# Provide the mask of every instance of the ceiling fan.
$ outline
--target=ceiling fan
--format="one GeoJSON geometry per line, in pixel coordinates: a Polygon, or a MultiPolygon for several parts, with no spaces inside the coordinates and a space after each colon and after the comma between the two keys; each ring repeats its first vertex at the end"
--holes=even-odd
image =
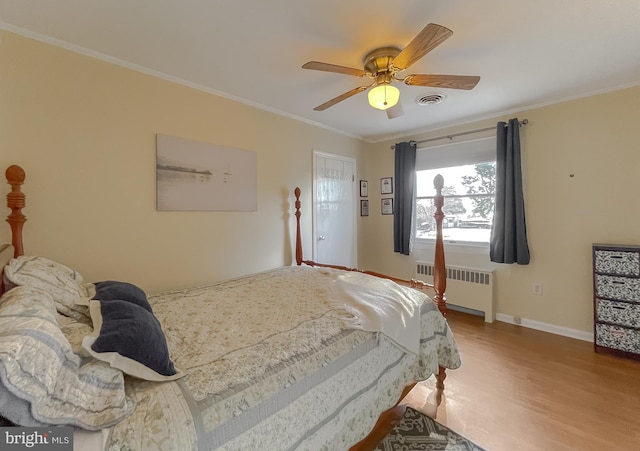
{"type": "Polygon", "coordinates": [[[473,89],[480,80],[480,76],[448,75],[422,74],[413,74],[400,78],[398,73],[408,68],[414,63],[436,47],[453,34],[451,30],[441,25],[430,23],[403,49],[391,46],[377,48],[367,53],[363,59],[364,69],[359,69],[315,61],[306,62],[301,68],[307,69],[331,72],[369,78],[373,80],[371,84],[355,88],[336,97],[314,108],[315,111],[322,111],[354,95],[372,88],[369,92],[369,103],[374,107],[386,111],[390,119],[402,115],[402,109],[399,103],[399,90],[390,83],[394,81],[401,82],[411,86],[424,86],[468,90],[473,89]]]}

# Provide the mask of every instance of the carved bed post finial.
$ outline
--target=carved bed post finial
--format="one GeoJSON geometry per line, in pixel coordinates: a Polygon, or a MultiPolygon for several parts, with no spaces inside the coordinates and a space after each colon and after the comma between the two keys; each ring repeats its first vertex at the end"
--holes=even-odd
{"type": "Polygon", "coordinates": [[[11,227],[12,233],[12,244],[14,248],[14,258],[23,255],[22,228],[27,219],[21,210],[25,207],[25,194],[21,192],[21,186],[24,182],[25,178],[25,172],[19,165],[13,165],[6,169],[6,177],[7,181],[11,186],[11,191],[7,196],[7,205],[12,211],[7,220],[11,227]]]}
{"type": "Polygon", "coordinates": [[[442,235],[442,224],[444,216],[442,209],[444,202],[444,198],[442,194],[442,189],[444,185],[444,179],[439,173],[434,179],[434,184],[436,191],[434,202],[436,209],[434,216],[436,223],[437,231],[436,236],[435,255],[434,287],[435,295],[434,300],[443,315],[446,313],[446,299],[445,295],[446,287],[446,275],[443,240],[442,235]]]}
{"type": "Polygon", "coordinates": [[[295,205],[296,213],[295,211],[296,221],[296,262],[299,267],[302,263],[303,256],[302,251],[301,234],[300,227],[300,218],[301,214],[300,210],[301,204],[300,199],[301,191],[299,187],[296,187],[294,191],[295,197],[296,198],[295,205]]]}

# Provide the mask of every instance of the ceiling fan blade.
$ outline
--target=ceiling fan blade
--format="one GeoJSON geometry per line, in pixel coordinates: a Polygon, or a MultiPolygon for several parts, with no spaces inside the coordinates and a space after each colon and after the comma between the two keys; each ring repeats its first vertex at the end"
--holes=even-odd
{"type": "Polygon", "coordinates": [[[387,114],[388,119],[393,119],[401,116],[405,113],[404,112],[402,105],[399,101],[396,105],[385,110],[387,114]]]}
{"type": "Polygon", "coordinates": [[[356,94],[366,90],[370,86],[362,86],[354,89],[332,99],[314,108],[315,111],[322,111],[356,94]]]}
{"type": "Polygon", "coordinates": [[[446,75],[445,75],[416,74],[406,76],[403,81],[406,85],[436,87],[454,89],[470,90],[474,88],[480,80],[479,76],[446,75]]]}
{"type": "Polygon", "coordinates": [[[304,64],[301,68],[307,69],[339,73],[361,77],[363,77],[365,74],[364,70],[326,63],[314,61],[311,61],[304,64]]]}
{"type": "Polygon", "coordinates": [[[421,58],[452,35],[453,31],[438,24],[430,23],[397,55],[392,64],[397,70],[404,70],[421,58]]]}

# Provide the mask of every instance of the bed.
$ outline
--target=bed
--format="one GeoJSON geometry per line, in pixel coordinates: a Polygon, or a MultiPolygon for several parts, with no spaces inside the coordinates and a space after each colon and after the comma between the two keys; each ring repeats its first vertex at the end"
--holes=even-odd
{"type": "Polygon", "coordinates": [[[79,271],[42,256],[25,255],[22,238],[25,172],[15,165],[7,169],[12,245],[2,250],[3,282],[0,303],[0,412],[6,421],[23,426],[73,426],[74,449],[139,450],[295,450],[371,450],[403,408],[398,403],[416,382],[436,376],[436,404],[444,389],[445,369],[460,366],[459,353],[443,313],[446,308],[443,247],[441,237],[442,179],[437,180],[438,193],[436,218],[438,231],[435,286],[302,259],[300,223],[300,191],[296,189],[296,264],[209,285],[151,295],[125,281],[85,281],[79,271]],[[433,300],[423,291],[434,289],[433,300]]]}

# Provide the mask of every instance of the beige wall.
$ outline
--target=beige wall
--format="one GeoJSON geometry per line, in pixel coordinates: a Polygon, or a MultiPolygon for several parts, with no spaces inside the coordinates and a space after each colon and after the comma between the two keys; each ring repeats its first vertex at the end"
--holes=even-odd
{"type": "MultiPolygon", "coordinates": [[[[89,280],[112,278],[137,283],[150,291],[194,285],[291,263],[294,227],[292,189],[299,185],[303,191],[305,248],[310,258],[312,150],[318,150],[360,158],[364,143],[326,130],[29,39],[3,31],[0,46],[0,167],[18,163],[26,170],[27,218],[24,232],[26,253],[47,256],[77,269],[89,280]],[[155,208],[155,133],[159,133],[255,151],[258,159],[258,210],[254,212],[158,212],[155,208]]],[[[0,243],[10,240],[8,226],[0,228],[0,243]]]]}
{"type": "MultiPolygon", "coordinates": [[[[369,144],[332,132],[3,31],[0,46],[0,165],[20,164],[27,170],[25,243],[27,253],[48,256],[80,270],[89,281],[110,278],[132,281],[151,291],[189,286],[291,263],[293,226],[291,189],[298,184],[303,190],[303,205],[311,206],[312,149],[356,157],[359,179],[369,179],[370,217],[358,217],[359,266],[403,277],[412,277],[416,258],[429,258],[418,253],[408,257],[393,254],[392,216],[380,216],[379,178],[393,175],[393,153],[388,147],[397,141],[369,144]],[[155,207],[155,137],[156,132],[256,151],[258,156],[258,212],[156,212],[155,207]]],[[[407,138],[419,139],[494,125],[496,121],[516,116],[530,123],[521,129],[528,229],[532,260],[529,266],[496,265],[498,312],[589,333],[592,327],[591,248],[593,242],[640,243],[640,216],[637,199],[640,188],[638,143],[640,139],[640,87],[636,87],[407,138]],[[534,296],[530,291],[534,281],[544,284],[544,296],[534,296]]],[[[465,255],[447,249],[448,263],[490,268],[487,254],[465,255]]],[[[303,215],[305,255],[310,258],[311,212],[308,208],[303,215]]],[[[0,228],[0,242],[9,241],[8,227],[0,228]]]]}
{"type": "MultiPolygon", "coordinates": [[[[592,330],[592,298],[591,243],[640,244],[640,126],[640,86],[567,102],[418,136],[410,136],[405,139],[420,139],[495,125],[497,121],[516,117],[530,121],[521,131],[528,236],[532,262],[528,266],[490,264],[487,254],[473,255],[457,254],[446,247],[447,262],[452,264],[496,269],[497,311],[502,314],[515,316],[588,333],[592,330]],[[543,283],[543,296],[532,295],[533,282],[543,283]]],[[[408,257],[393,253],[392,218],[379,216],[372,207],[372,214],[362,232],[368,241],[380,244],[367,247],[361,258],[361,266],[403,277],[412,277],[414,270],[414,261],[422,256],[418,252],[408,257]]],[[[375,145],[370,160],[376,163],[367,168],[367,176],[373,181],[393,173],[393,155],[388,146],[405,138],[375,145]]],[[[380,202],[373,194],[372,206],[380,202]]]]}

